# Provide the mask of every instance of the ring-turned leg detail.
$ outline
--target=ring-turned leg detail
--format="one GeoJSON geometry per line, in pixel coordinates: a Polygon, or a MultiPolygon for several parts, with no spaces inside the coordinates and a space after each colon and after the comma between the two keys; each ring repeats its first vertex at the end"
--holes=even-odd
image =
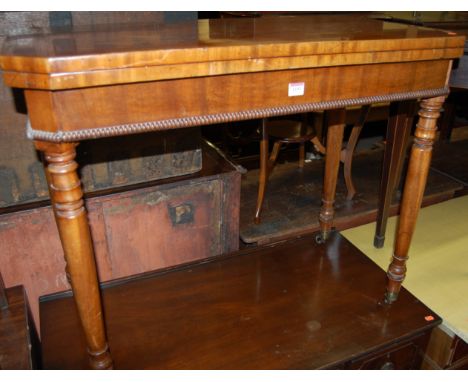
{"type": "Polygon", "coordinates": [[[64,252],[71,283],[79,316],[85,335],[90,362],[90,366],[94,369],[110,369],[113,365],[108,346],[105,333],[103,315],[93,248],[87,215],[84,205],[81,184],[77,172],[78,164],[74,161],[76,144],[54,144],[42,142],[36,142],[36,147],[45,153],[45,159],[47,163],[47,178],[56,221],[64,252]]]}
{"type": "Polygon", "coordinates": [[[393,257],[387,273],[388,279],[387,289],[385,297],[385,302],[390,303],[396,301],[402,283],[406,274],[406,262],[408,258],[408,252],[422,200],[426,183],[432,152],[432,148],[437,129],[436,124],[445,97],[437,97],[421,101],[419,114],[419,120],[416,128],[403,195],[399,222],[397,230],[397,237],[393,257]]]}

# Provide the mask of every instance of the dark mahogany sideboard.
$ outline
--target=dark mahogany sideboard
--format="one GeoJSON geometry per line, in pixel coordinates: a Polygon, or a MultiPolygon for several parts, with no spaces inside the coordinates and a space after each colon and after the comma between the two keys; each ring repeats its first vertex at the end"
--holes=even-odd
{"type": "MultiPolygon", "coordinates": [[[[103,305],[109,342],[116,368],[127,369],[420,369],[432,329],[441,323],[440,318],[403,288],[397,304],[385,304],[378,286],[385,278],[386,273],[337,232],[333,232],[325,244],[317,244],[313,235],[265,246],[245,249],[229,255],[207,259],[140,276],[105,284],[102,291],[103,305]]],[[[41,297],[41,318],[43,369],[79,369],[87,367],[88,359],[77,313],[70,292],[41,297]]]]}
{"type": "Polygon", "coordinates": [[[0,58],[5,84],[24,89],[30,121],[27,130],[37,149],[43,152],[47,163],[46,172],[54,211],[90,359],[92,368],[111,368],[113,364],[106,337],[92,243],[75,160],[75,146],[79,141],[104,137],[321,110],[330,110],[322,210],[320,214],[321,231],[316,240],[325,242],[333,226],[333,205],[344,125],[346,106],[417,99],[422,99],[403,197],[400,221],[393,259],[389,268],[386,302],[396,301],[406,270],[405,263],[425,185],[440,108],[448,92],[447,84],[452,60],[462,55],[464,38],[454,33],[382,22],[362,16],[324,15],[310,16],[206,20],[168,25],[164,24],[116,25],[87,29],[80,27],[68,32],[14,37],[6,40],[0,58]]]}

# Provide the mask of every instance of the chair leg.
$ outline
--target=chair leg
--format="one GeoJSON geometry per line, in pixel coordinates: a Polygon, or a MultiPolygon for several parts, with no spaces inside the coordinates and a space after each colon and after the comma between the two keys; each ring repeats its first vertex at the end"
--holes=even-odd
{"type": "Polygon", "coordinates": [[[274,144],[273,148],[268,161],[267,174],[267,181],[268,179],[270,174],[275,164],[281,148],[282,144],[282,142],[278,141],[277,140],[274,144]]]}
{"type": "Polygon", "coordinates": [[[346,148],[342,156],[342,160],[344,164],[344,177],[346,186],[348,190],[346,200],[352,200],[356,194],[356,190],[353,183],[352,178],[352,162],[354,154],[355,148],[357,144],[360,134],[368,115],[371,107],[370,105],[364,105],[361,109],[358,119],[355,125],[353,126],[350,137],[348,140],[346,148]]]}
{"type": "Polygon", "coordinates": [[[374,243],[375,248],[382,248],[384,244],[386,227],[391,203],[394,194],[400,179],[406,152],[406,149],[412,126],[414,115],[416,110],[414,101],[407,101],[398,103],[391,103],[390,108],[387,130],[387,134],[383,164],[379,195],[379,202],[374,243]]]}
{"type": "Polygon", "coordinates": [[[268,141],[268,134],[266,126],[266,121],[264,118],[262,121],[262,137],[260,143],[260,159],[259,182],[256,210],[254,220],[256,224],[260,224],[260,216],[265,194],[268,174],[268,168],[269,164],[268,157],[269,146],[268,141]]]}
{"type": "Polygon", "coordinates": [[[315,136],[315,137],[311,139],[312,144],[313,142],[314,147],[320,154],[325,155],[326,153],[326,149],[320,141],[321,140],[317,137],[319,136],[315,136]]]}

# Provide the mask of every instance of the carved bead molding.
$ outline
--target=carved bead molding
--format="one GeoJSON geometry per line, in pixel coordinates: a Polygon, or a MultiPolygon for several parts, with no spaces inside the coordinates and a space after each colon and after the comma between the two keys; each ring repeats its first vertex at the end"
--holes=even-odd
{"type": "Polygon", "coordinates": [[[227,113],[223,113],[172,119],[102,127],[70,131],[46,132],[47,131],[34,130],[28,120],[27,129],[27,136],[31,139],[58,143],[63,142],[76,142],[82,140],[132,134],[146,132],[179,128],[205,125],[271,117],[276,116],[342,108],[350,106],[365,105],[376,103],[388,102],[422,98],[428,98],[446,95],[449,93],[449,87],[442,88],[366,97],[292,105],[283,106],[227,113]]]}

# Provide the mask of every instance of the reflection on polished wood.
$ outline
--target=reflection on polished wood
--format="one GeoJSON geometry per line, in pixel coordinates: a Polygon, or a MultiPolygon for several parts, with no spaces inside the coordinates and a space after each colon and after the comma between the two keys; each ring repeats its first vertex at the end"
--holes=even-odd
{"type": "MultiPolygon", "coordinates": [[[[102,368],[110,366],[99,303],[99,295],[86,213],[80,205],[81,196],[70,150],[70,143],[93,138],[298,113],[328,109],[340,109],[348,106],[442,96],[447,93],[447,76],[453,59],[463,53],[464,37],[441,31],[382,22],[364,17],[327,15],[322,16],[282,17],[246,19],[201,20],[197,23],[159,24],[135,26],[107,26],[89,31],[77,29],[71,32],[13,37],[6,40],[0,58],[5,83],[13,87],[24,88],[31,125],[29,133],[53,163],[54,153],[68,157],[68,162],[60,165],[67,175],[50,176],[52,191],[64,178],[63,200],[53,202],[66,204],[63,211],[55,206],[57,220],[74,290],[81,321],[90,353],[103,353],[107,358],[103,360],[97,355],[90,366],[102,368]],[[290,94],[290,84],[303,83],[304,93],[298,95],[290,94]],[[92,313],[80,308],[91,304],[92,313]]],[[[429,163],[426,149],[416,148],[416,156],[425,158],[409,175],[419,192],[424,189],[425,176],[429,163]]],[[[401,212],[407,232],[413,230],[415,222],[416,199],[409,198],[401,212]]],[[[328,171],[324,182],[327,186],[327,216],[332,214],[330,201],[334,200],[333,171],[328,171]]],[[[398,290],[398,285],[392,280],[390,290],[393,296],[398,290]]],[[[422,125],[429,119],[423,112],[421,117],[422,125]]],[[[341,142],[338,134],[332,141],[337,145],[341,142]]],[[[409,238],[398,239],[405,240],[404,248],[409,245],[409,238]]]]}
{"type": "Polygon", "coordinates": [[[120,25],[96,27],[92,30],[78,29],[71,33],[56,33],[40,36],[13,37],[7,40],[3,53],[2,66],[6,80],[11,86],[50,89],[60,89],[121,83],[235,73],[258,72],[274,70],[390,62],[406,62],[457,57],[461,54],[462,36],[449,36],[446,32],[372,20],[365,16],[326,15],[322,16],[311,16],[205,20],[174,24],[120,25]]]}
{"type": "MultiPolygon", "coordinates": [[[[110,344],[117,369],[305,369],[328,368],[334,369],[380,368],[391,359],[398,370],[419,368],[430,330],[440,322],[439,318],[406,290],[402,291],[398,304],[390,306],[381,303],[383,294],[376,288],[385,276],[384,272],[338,233],[333,232],[325,245],[316,244],[312,235],[299,239],[263,247],[252,248],[234,254],[188,264],[111,284],[102,290],[110,344]],[[403,348],[408,348],[403,357],[397,353],[403,348]],[[432,314],[434,321],[423,320],[432,314]]],[[[41,330],[43,334],[43,362],[46,369],[74,369],[86,367],[86,353],[83,349],[84,339],[80,332],[66,343],[61,339],[69,333],[78,331],[79,324],[71,297],[52,295],[41,299],[41,330]]]]}
{"type": "Polygon", "coordinates": [[[390,20],[396,22],[422,26],[433,28],[438,28],[447,30],[460,29],[466,28],[468,21],[468,12],[458,11],[394,11],[392,12],[383,12],[381,13],[377,12],[371,16],[384,20],[390,20]]]}

